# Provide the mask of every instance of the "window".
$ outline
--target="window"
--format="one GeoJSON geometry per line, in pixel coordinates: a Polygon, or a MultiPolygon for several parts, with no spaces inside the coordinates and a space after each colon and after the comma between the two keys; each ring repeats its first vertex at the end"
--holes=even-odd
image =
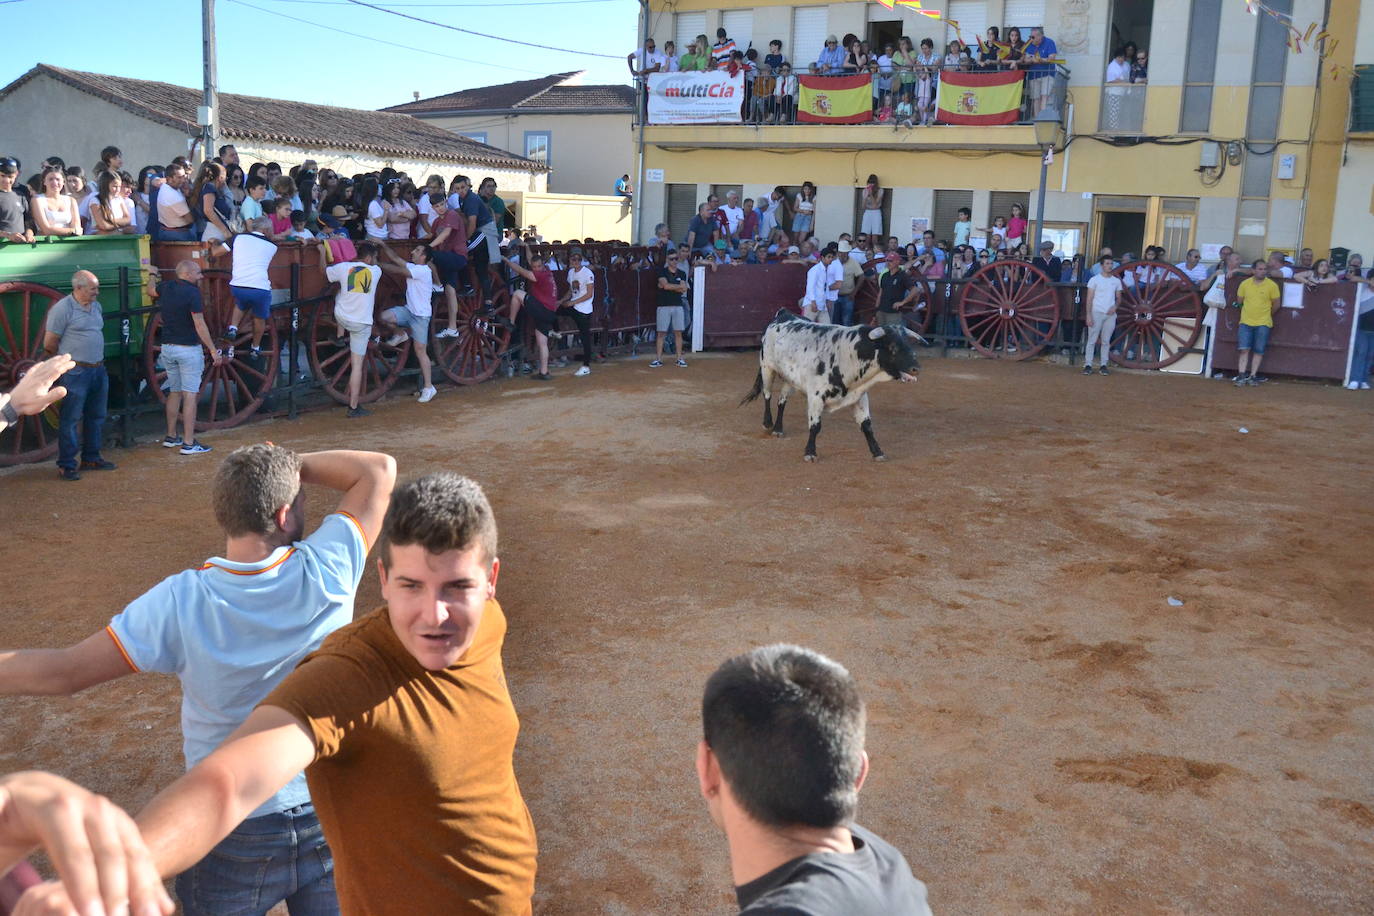
{"type": "Polygon", "coordinates": [[[671,238],[679,242],[685,239],[691,219],[696,215],[698,203],[697,198],[697,186],[693,183],[667,183],[665,222],[669,227],[671,238]]]}
{"type": "Polygon", "coordinates": [[[710,192],[718,198],[719,205],[724,206],[726,202],[727,194],[731,191],[735,191],[738,195],[741,202],[744,196],[742,184],[712,184],[710,192]]]}
{"type": "Polygon", "coordinates": [[[687,45],[695,40],[697,36],[706,33],[706,15],[703,11],[696,13],[678,13],[675,18],[675,39],[676,50],[679,56],[687,53],[687,45]]]}
{"type": "Polygon", "coordinates": [[[1180,127],[1180,131],[1206,133],[1210,128],[1210,123],[1222,0],[1194,0],[1190,17],[1189,34],[1185,57],[1185,68],[1180,127]]]}
{"type": "Polygon", "coordinates": [[[525,141],[525,156],[541,165],[550,166],[550,158],[551,134],[547,131],[526,131],[524,135],[525,141]]]}
{"type": "Polygon", "coordinates": [[[488,142],[488,134],[484,130],[479,132],[470,132],[463,135],[464,136],[471,140],[485,144],[488,142]]]}
{"type": "MultiPolygon", "coordinates": [[[[1028,192],[992,191],[990,195],[990,210],[987,223],[981,225],[975,218],[975,225],[992,226],[992,220],[999,216],[1010,218],[1012,205],[1017,204],[1021,205],[1023,217],[1029,221],[1030,217],[1029,202],[1030,195],[1028,192]]],[[[1031,240],[1028,232],[1026,238],[1027,244],[1031,240]]]]}
{"type": "Polygon", "coordinates": [[[752,41],[753,17],[753,9],[745,10],[726,10],[722,12],[721,26],[725,29],[728,37],[733,40],[738,50],[743,53],[748,50],[752,41]]]}
{"type": "MultiPolygon", "coordinates": [[[[934,190],[933,216],[931,226],[936,235],[937,240],[948,240],[952,245],[955,237],[954,225],[958,218],[958,209],[967,208],[972,214],[972,204],[973,192],[969,190],[934,190]]],[[[962,26],[964,20],[958,19],[962,26]]]]}
{"type": "Polygon", "coordinates": [[[1360,132],[1374,131],[1374,66],[1368,65],[1355,66],[1355,72],[1351,87],[1351,113],[1350,130],[1360,132]]]}
{"type": "MultiPolygon", "coordinates": [[[[1288,28],[1270,15],[1259,15],[1257,25],[1251,92],[1245,138],[1261,152],[1247,151],[1243,165],[1240,194],[1241,198],[1266,198],[1270,196],[1274,160],[1273,143],[1276,139],[1282,101],[1283,83],[1288,51],[1288,28]]],[[[1272,0],[1271,6],[1277,12],[1288,14],[1292,8],[1292,0],[1272,0]]]]}
{"type": "Polygon", "coordinates": [[[946,48],[949,42],[958,38],[966,45],[974,48],[975,60],[978,39],[984,36],[988,24],[987,19],[986,0],[947,0],[946,5],[948,9],[947,18],[959,23],[958,31],[952,26],[948,26],[944,40],[946,48]]]}
{"type": "Polygon", "coordinates": [[[1003,17],[1005,25],[1003,33],[1005,37],[1005,27],[1020,27],[1023,40],[1029,41],[1029,31],[1031,27],[1044,25],[1045,17],[1045,0],[1005,0],[1003,17]]]}
{"type": "Polygon", "coordinates": [[[828,34],[828,7],[801,7],[793,10],[792,44],[790,48],[784,48],[784,57],[793,64],[794,72],[802,70],[814,62],[824,48],[824,41],[828,34]]]}

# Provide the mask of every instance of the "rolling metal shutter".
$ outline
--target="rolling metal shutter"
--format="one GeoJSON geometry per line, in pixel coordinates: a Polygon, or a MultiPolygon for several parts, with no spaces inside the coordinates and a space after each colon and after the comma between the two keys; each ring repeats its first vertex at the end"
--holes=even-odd
{"type": "Polygon", "coordinates": [[[959,23],[958,33],[951,25],[946,27],[945,46],[954,39],[960,38],[964,44],[975,48],[974,56],[976,60],[977,40],[984,35],[987,27],[986,0],[947,0],[947,19],[959,23]]]}
{"type": "Polygon", "coordinates": [[[745,10],[723,10],[721,25],[726,31],[728,37],[735,42],[736,48],[743,53],[749,49],[752,38],[752,31],[754,18],[752,9],[745,10]]]}
{"type": "Polygon", "coordinates": [[[993,219],[998,216],[1010,217],[1012,203],[1018,203],[1023,207],[1023,212],[1029,220],[1029,192],[993,191],[990,194],[990,209],[986,223],[975,221],[975,225],[983,225],[990,226],[993,219]]]}
{"type": "MultiPolygon", "coordinates": [[[[1006,0],[1004,5],[1003,20],[1005,27],[1018,26],[1021,30],[1023,40],[1030,41],[1029,28],[1036,26],[1043,26],[1045,18],[1045,0],[1006,0]]],[[[1005,28],[1003,33],[1005,37],[1005,28]]]]}
{"type": "Polygon", "coordinates": [[[954,242],[954,227],[960,208],[969,208],[971,213],[973,192],[969,190],[935,190],[934,195],[934,204],[931,227],[935,233],[937,241],[948,241],[952,246],[954,242]]]}
{"type": "Polygon", "coordinates": [[[697,187],[695,183],[669,183],[667,187],[666,216],[665,221],[669,227],[671,238],[678,242],[685,239],[691,220],[695,215],[698,203],[696,199],[697,187]]]}
{"type": "Polygon", "coordinates": [[[704,12],[698,13],[677,13],[675,19],[675,39],[676,50],[679,56],[687,53],[687,45],[696,39],[698,35],[705,33],[706,16],[704,12]]]}
{"type": "Polygon", "coordinates": [[[791,46],[784,49],[784,57],[793,64],[794,72],[799,72],[814,62],[824,48],[824,41],[828,34],[828,7],[800,7],[793,10],[791,46]]]}

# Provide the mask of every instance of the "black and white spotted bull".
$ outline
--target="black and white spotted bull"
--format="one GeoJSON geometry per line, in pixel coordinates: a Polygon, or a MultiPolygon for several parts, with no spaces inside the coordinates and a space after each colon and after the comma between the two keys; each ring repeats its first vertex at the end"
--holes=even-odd
{"type": "Polygon", "coordinates": [[[916,381],[920,363],[907,339],[924,340],[914,332],[901,326],[851,327],[816,324],[782,308],[765,330],[760,355],[760,368],[752,391],[741,401],[741,405],[764,395],[763,426],[779,437],[783,436],[783,413],[790,393],[796,388],[807,395],[809,436],[803,459],[817,461],[816,444],[822,413],[853,405],[855,421],[863,432],[874,460],[887,460],[873,434],[867,391],[881,380],[916,381]],[[776,420],[772,414],[770,398],[774,376],[780,376],[783,382],[778,398],[776,420]]]}

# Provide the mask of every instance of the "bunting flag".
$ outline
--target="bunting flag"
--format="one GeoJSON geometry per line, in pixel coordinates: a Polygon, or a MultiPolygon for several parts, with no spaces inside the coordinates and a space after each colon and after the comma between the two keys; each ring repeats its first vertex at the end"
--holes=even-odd
{"type": "Polygon", "coordinates": [[[1019,71],[983,72],[946,71],[941,73],[938,88],[938,120],[946,124],[963,125],[994,125],[1015,123],[1022,101],[1023,73],[1019,71]]]}
{"type": "Polygon", "coordinates": [[[797,121],[805,123],[864,123],[872,120],[873,84],[868,74],[834,77],[803,74],[798,77],[798,106],[797,121]]]}

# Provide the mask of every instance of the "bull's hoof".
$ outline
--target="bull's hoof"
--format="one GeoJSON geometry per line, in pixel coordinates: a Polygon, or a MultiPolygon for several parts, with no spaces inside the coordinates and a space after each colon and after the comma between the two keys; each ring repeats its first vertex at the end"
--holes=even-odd
{"type": "Polygon", "coordinates": [[[772,430],[774,428],[774,424],[771,422],[764,422],[763,427],[768,430],[772,430]]]}
{"type": "Polygon", "coordinates": [[[873,460],[876,462],[886,462],[888,459],[886,455],[880,453],[873,456],[873,460]]]}
{"type": "Polygon", "coordinates": [[[805,454],[804,457],[804,461],[809,462],[816,462],[818,459],[815,454],[805,454]]]}
{"type": "Polygon", "coordinates": [[[773,429],[771,433],[772,437],[781,438],[785,435],[783,431],[779,429],[773,429]]]}

